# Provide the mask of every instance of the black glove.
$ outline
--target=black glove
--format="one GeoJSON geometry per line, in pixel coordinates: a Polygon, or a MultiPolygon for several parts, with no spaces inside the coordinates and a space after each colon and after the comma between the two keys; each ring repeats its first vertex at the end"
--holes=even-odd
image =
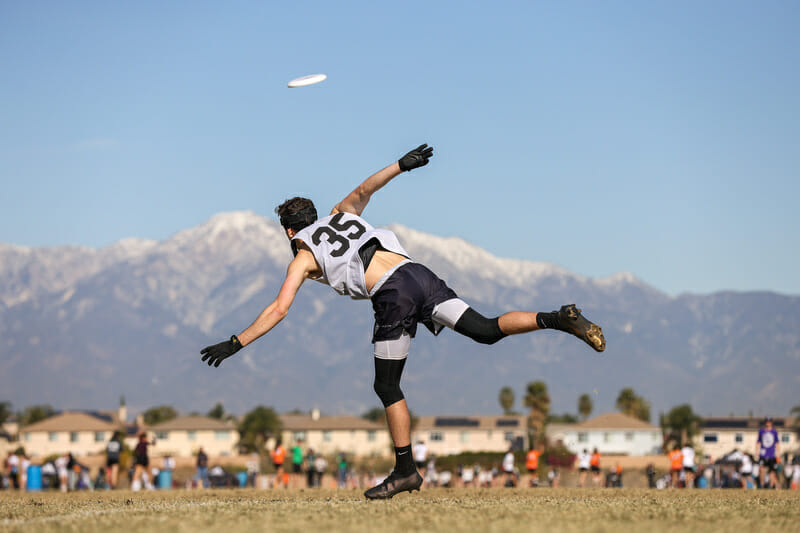
{"type": "Polygon", "coordinates": [[[427,144],[423,144],[404,155],[398,162],[401,171],[408,171],[426,165],[433,154],[433,147],[428,147],[427,144]]]}
{"type": "Polygon", "coordinates": [[[203,363],[207,361],[209,366],[219,367],[222,361],[238,352],[243,347],[236,335],[232,335],[230,340],[222,342],[216,345],[208,346],[201,350],[202,358],[203,363]]]}

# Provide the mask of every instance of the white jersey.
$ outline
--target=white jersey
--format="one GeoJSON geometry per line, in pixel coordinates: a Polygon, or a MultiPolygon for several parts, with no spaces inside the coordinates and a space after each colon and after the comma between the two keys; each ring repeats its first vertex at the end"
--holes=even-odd
{"type": "Polygon", "coordinates": [[[298,232],[292,240],[293,249],[297,250],[295,241],[299,240],[308,246],[322,270],[322,274],[317,280],[330,286],[339,294],[348,295],[355,299],[366,299],[370,297],[366,287],[365,270],[359,251],[369,240],[377,239],[383,249],[408,257],[408,253],[404,249],[393,232],[385,229],[376,229],[359,216],[349,213],[341,212],[318,220],[313,224],[298,232]]]}
{"type": "Polygon", "coordinates": [[[514,470],[515,460],[513,452],[507,452],[503,458],[502,465],[504,472],[513,472],[514,470]]]}
{"type": "Polygon", "coordinates": [[[579,468],[588,470],[590,468],[590,464],[591,458],[590,454],[584,452],[578,453],[579,468]]]}
{"type": "Polygon", "coordinates": [[[421,463],[425,462],[427,458],[428,450],[427,446],[423,443],[419,442],[419,443],[415,444],[413,448],[413,454],[415,462],[421,463]]]}
{"type": "Polygon", "coordinates": [[[681,451],[683,458],[683,466],[686,468],[694,468],[695,464],[695,453],[692,447],[686,446],[681,451]]]}

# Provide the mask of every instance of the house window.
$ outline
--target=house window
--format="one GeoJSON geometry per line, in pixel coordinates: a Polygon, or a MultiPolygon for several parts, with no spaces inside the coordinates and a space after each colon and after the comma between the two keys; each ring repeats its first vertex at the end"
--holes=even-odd
{"type": "Polygon", "coordinates": [[[25,433],[24,441],[29,442],[31,439],[31,434],[29,433],[25,433]]]}
{"type": "Polygon", "coordinates": [[[323,441],[328,442],[330,442],[332,437],[331,431],[329,430],[325,430],[327,431],[323,431],[323,441]]]}
{"type": "Polygon", "coordinates": [[[430,441],[442,441],[444,440],[442,432],[438,431],[432,431],[430,434],[430,441]]]}
{"type": "Polygon", "coordinates": [[[191,441],[197,440],[196,439],[196,431],[187,431],[187,439],[191,441]]]}
{"type": "Polygon", "coordinates": [[[588,442],[588,434],[585,432],[579,432],[577,436],[578,440],[578,442],[582,442],[583,443],[588,442]]]}
{"type": "Polygon", "coordinates": [[[215,440],[222,441],[229,440],[230,435],[230,431],[215,431],[215,440]]]}
{"type": "Polygon", "coordinates": [[[465,443],[469,442],[469,436],[470,438],[469,432],[465,431],[461,431],[460,434],[460,442],[465,443]]]}
{"type": "Polygon", "coordinates": [[[736,433],[735,436],[735,442],[738,443],[742,443],[744,439],[743,438],[743,434],[741,433],[736,433]]]}
{"type": "Polygon", "coordinates": [[[77,432],[71,432],[70,435],[70,442],[74,443],[79,441],[79,433],[77,432]]]}
{"type": "Polygon", "coordinates": [[[50,442],[56,442],[58,439],[58,433],[54,432],[50,432],[48,435],[48,438],[50,442]]]}
{"type": "Polygon", "coordinates": [[[492,430],[488,430],[487,433],[487,439],[491,441],[493,433],[492,430]]]}
{"type": "Polygon", "coordinates": [[[634,433],[632,432],[626,432],[625,435],[625,440],[628,442],[630,442],[634,440],[634,433]]]}
{"type": "Polygon", "coordinates": [[[605,443],[609,443],[611,440],[611,434],[607,432],[603,434],[603,442],[605,443]]]}
{"type": "Polygon", "coordinates": [[[376,439],[376,431],[374,430],[368,430],[367,433],[367,440],[370,442],[374,442],[376,439]]]}
{"type": "Polygon", "coordinates": [[[785,433],[781,434],[781,442],[784,443],[789,443],[790,441],[790,434],[788,433],[785,433]]]}
{"type": "Polygon", "coordinates": [[[513,442],[515,439],[515,437],[514,433],[509,431],[504,433],[504,441],[509,442],[513,442]]]}
{"type": "Polygon", "coordinates": [[[103,442],[105,439],[105,432],[95,432],[95,434],[94,438],[95,442],[103,442]]]}
{"type": "Polygon", "coordinates": [[[155,433],[155,438],[158,440],[167,440],[168,438],[168,432],[162,431],[155,433]]]}
{"type": "Polygon", "coordinates": [[[306,437],[306,432],[304,431],[295,431],[293,434],[293,439],[296,443],[297,442],[305,441],[306,437]]]}
{"type": "Polygon", "coordinates": [[[718,435],[715,433],[704,433],[703,438],[703,442],[708,443],[714,443],[718,442],[718,435]]]}

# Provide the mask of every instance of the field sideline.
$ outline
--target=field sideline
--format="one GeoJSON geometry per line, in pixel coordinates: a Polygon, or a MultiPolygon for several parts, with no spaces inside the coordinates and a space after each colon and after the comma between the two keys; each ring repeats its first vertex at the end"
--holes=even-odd
{"type": "Polygon", "coordinates": [[[767,531],[790,531],[800,529],[800,491],[687,490],[661,491],[638,489],[442,489],[432,488],[413,495],[402,494],[389,501],[366,501],[359,490],[280,490],[268,491],[251,489],[153,492],[23,493],[0,492],[0,531],[224,531],[228,533],[243,531],[392,531],[578,531],[582,533],[600,531],[767,531]]]}

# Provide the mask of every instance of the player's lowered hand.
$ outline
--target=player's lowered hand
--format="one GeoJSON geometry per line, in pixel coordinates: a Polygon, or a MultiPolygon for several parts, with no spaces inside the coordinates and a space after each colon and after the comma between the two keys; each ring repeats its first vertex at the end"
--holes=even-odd
{"type": "Polygon", "coordinates": [[[415,149],[410,151],[401,158],[398,162],[401,171],[408,171],[426,165],[433,154],[433,147],[428,147],[428,144],[423,144],[415,149]]]}
{"type": "Polygon", "coordinates": [[[207,363],[210,366],[219,367],[223,360],[233,355],[240,350],[242,346],[236,335],[232,335],[230,339],[226,341],[210,346],[208,346],[201,350],[202,357],[202,361],[207,363]]]}

